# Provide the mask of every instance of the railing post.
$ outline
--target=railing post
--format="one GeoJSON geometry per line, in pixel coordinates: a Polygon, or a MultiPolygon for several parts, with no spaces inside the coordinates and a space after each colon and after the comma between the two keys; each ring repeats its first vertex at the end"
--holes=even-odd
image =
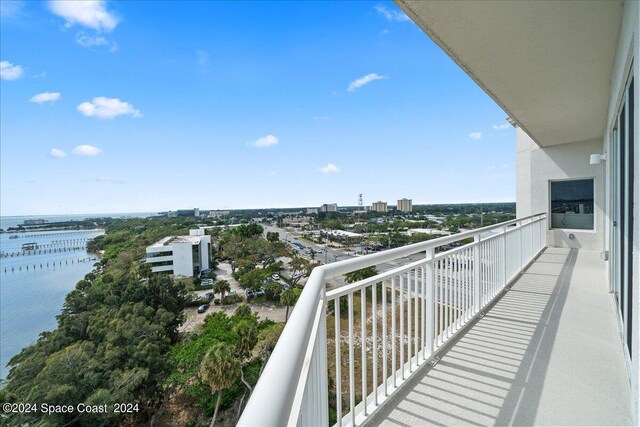
{"type": "Polygon", "coordinates": [[[480,283],[481,277],[481,267],[480,244],[481,239],[479,234],[473,237],[475,244],[473,254],[474,258],[473,262],[474,262],[474,302],[474,313],[478,313],[480,311],[481,289],[480,283]]]}
{"type": "Polygon", "coordinates": [[[424,358],[425,360],[433,354],[434,336],[434,300],[433,277],[433,263],[428,261],[433,260],[435,252],[433,247],[426,250],[426,258],[428,262],[425,266],[426,296],[425,295],[426,303],[426,353],[424,358]]]}
{"type": "Polygon", "coordinates": [[[304,426],[328,425],[328,381],[327,356],[326,315],[325,298],[323,294],[320,301],[321,310],[316,338],[313,347],[313,352],[302,404],[297,425],[304,426]]]}
{"type": "Polygon", "coordinates": [[[523,269],[523,248],[522,250],[523,244],[523,225],[521,220],[518,224],[518,230],[519,242],[518,246],[519,256],[518,258],[519,262],[519,266],[518,270],[520,273],[523,269]]]}
{"type": "Polygon", "coordinates": [[[502,230],[502,249],[501,253],[502,261],[502,286],[504,287],[508,284],[507,271],[507,231],[508,227],[503,225],[502,230]]]}

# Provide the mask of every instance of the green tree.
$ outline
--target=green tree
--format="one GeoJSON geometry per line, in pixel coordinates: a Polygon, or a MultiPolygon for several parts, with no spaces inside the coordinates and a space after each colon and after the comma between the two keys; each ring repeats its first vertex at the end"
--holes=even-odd
{"type": "Polygon", "coordinates": [[[214,413],[209,426],[213,427],[218,413],[223,390],[232,386],[240,374],[240,363],[234,353],[234,348],[222,342],[216,342],[211,347],[204,357],[200,366],[200,374],[203,379],[210,389],[212,394],[217,393],[217,398],[214,413]]]}
{"type": "Polygon", "coordinates": [[[270,272],[263,269],[255,268],[248,271],[239,278],[239,282],[242,287],[246,289],[258,290],[263,284],[266,279],[270,274],[270,272]]]}
{"type": "Polygon", "coordinates": [[[226,292],[230,292],[231,288],[229,282],[225,280],[219,280],[215,282],[214,281],[213,290],[214,294],[218,293],[219,294],[221,303],[224,299],[224,295],[226,292]]]}
{"type": "Polygon", "coordinates": [[[311,272],[314,266],[311,262],[301,257],[295,255],[291,257],[290,266],[292,276],[291,279],[292,284],[295,285],[299,282],[302,277],[307,277],[311,272]]]}
{"type": "Polygon", "coordinates": [[[296,300],[296,296],[293,290],[291,289],[287,289],[282,292],[280,296],[280,302],[281,304],[286,306],[285,324],[288,321],[289,307],[294,304],[295,304],[296,300]]]}
{"type": "Polygon", "coordinates": [[[249,238],[261,235],[264,231],[263,227],[253,222],[248,224],[243,224],[231,230],[232,233],[238,236],[245,238],[249,238]]]}
{"type": "Polygon", "coordinates": [[[266,237],[269,242],[273,242],[274,243],[279,241],[279,233],[277,232],[267,232],[266,237]]]}
{"type": "Polygon", "coordinates": [[[345,281],[348,283],[352,283],[372,277],[378,274],[377,270],[375,266],[371,266],[345,274],[345,281]]]}

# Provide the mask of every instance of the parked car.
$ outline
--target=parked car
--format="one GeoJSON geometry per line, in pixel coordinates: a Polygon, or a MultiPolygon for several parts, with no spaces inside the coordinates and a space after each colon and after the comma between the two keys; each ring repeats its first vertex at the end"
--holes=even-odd
{"type": "Polygon", "coordinates": [[[280,278],[279,274],[274,274],[270,277],[274,280],[280,280],[280,278]]]}
{"type": "Polygon", "coordinates": [[[235,297],[239,294],[236,293],[238,292],[234,290],[229,292],[226,295],[226,297],[235,297]]]}
{"type": "Polygon", "coordinates": [[[210,301],[214,298],[214,294],[213,292],[209,292],[204,295],[204,298],[210,301]]]}
{"type": "Polygon", "coordinates": [[[246,292],[246,297],[248,298],[252,298],[256,296],[254,291],[250,289],[247,289],[246,292]]]}
{"type": "Polygon", "coordinates": [[[209,307],[209,304],[204,304],[200,306],[199,306],[197,311],[199,312],[197,313],[203,313],[207,311],[209,307]]]}
{"type": "Polygon", "coordinates": [[[290,285],[286,284],[285,284],[282,286],[283,290],[288,290],[290,289],[290,285]]]}
{"type": "Polygon", "coordinates": [[[256,291],[255,295],[258,296],[264,296],[265,294],[264,288],[260,288],[256,291]]]}

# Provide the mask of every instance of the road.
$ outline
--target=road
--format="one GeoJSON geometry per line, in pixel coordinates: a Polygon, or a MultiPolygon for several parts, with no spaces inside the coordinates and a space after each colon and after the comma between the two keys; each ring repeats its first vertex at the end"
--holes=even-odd
{"type": "MultiPolygon", "coordinates": [[[[320,245],[296,238],[293,234],[279,227],[270,225],[263,225],[265,232],[278,232],[281,240],[286,242],[301,256],[311,259],[309,255],[305,254],[305,250],[309,249],[316,252],[315,260],[323,264],[336,262],[363,255],[356,255],[354,251],[347,253],[331,248],[327,248],[323,245],[320,245]],[[302,248],[296,246],[302,244],[302,248]]],[[[405,257],[377,265],[378,272],[382,272],[425,258],[424,253],[418,253],[409,257],[405,257]]],[[[332,289],[345,284],[343,277],[338,277],[327,280],[327,289],[332,289]]]]}

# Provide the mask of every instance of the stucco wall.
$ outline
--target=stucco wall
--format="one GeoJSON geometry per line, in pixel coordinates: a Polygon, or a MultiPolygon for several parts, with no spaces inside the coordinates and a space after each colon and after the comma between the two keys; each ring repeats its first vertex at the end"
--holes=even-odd
{"type": "Polygon", "coordinates": [[[517,217],[543,212],[550,213],[549,192],[549,181],[571,178],[594,178],[595,196],[595,230],[563,230],[555,229],[547,231],[547,242],[549,246],[582,248],[598,250],[603,250],[605,189],[604,182],[604,163],[592,166],[589,161],[589,154],[603,153],[603,141],[598,140],[574,143],[541,148],[521,129],[516,130],[516,150],[517,174],[516,178],[517,196],[517,217]],[[569,239],[570,234],[574,235],[576,239],[569,239]]]}
{"type": "Polygon", "coordinates": [[[185,276],[189,277],[193,276],[193,266],[192,247],[191,243],[180,243],[173,245],[173,271],[175,276],[185,276]]]}

